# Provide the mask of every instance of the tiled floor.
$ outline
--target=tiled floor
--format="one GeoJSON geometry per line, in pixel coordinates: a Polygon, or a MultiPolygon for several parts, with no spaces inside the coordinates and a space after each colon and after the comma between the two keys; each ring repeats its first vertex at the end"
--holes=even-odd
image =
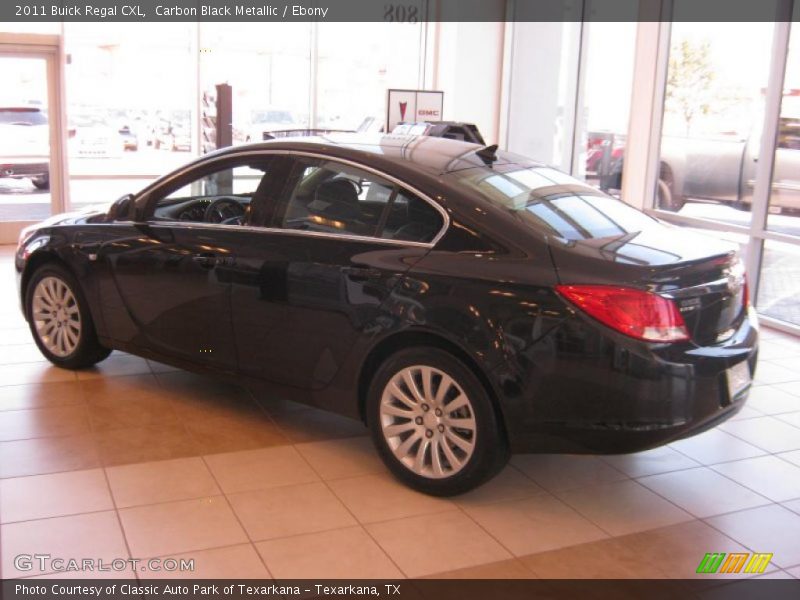
{"type": "MultiPolygon", "coordinates": [[[[195,571],[186,577],[534,577],[691,577],[705,552],[773,552],[772,575],[800,576],[800,374],[800,341],[771,330],[763,330],[762,360],[750,404],[736,419],[694,438],[637,455],[604,457],[543,455],[516,455],[503,473],[485,486],[459,498],[441,499],[420,495],[395,482],[380,463],[361,424],[316,410],[269,399],[256,399],[246,391],[118,352],[94,369],[76,373],[51,367],[36,350],[16,305],[9,248],[0,248],[0,544],[2,577],[46,575],[46,571],[17,572],[12,558],[19,554],[48,553],[66,558],[194,558],[195,571]]],[[[156,577],[164,573],[138,572],[139,577],[156,577]]]]}

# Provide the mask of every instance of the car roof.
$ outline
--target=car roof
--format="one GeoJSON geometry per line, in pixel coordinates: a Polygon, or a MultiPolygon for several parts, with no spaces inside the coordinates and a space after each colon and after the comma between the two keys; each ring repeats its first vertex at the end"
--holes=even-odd
{"type": "MultiPolygon", "coordinates": [[[[279,150],[320,153],[340,158],[351,159],[369,164],[387,166],[393,165],[406,169],[437,175],[475,167],[485,167],[486,163],[476,152],[482,149],[481,145],[439,137],[387,134],[349,133],[330,133],[317,136],[285,137],[258,143],[231,147],[217,151],[205,156],[215,157],[255,150],[279,150]]],[[[494,164],[513,163],[522,158],[498,151],[494,164]]],[[[532,162],[524,158],[527,165],[532,162]]]]}

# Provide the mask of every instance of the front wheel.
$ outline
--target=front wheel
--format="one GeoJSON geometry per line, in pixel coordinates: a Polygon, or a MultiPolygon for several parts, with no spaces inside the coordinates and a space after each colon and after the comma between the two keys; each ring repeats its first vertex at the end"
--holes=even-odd
{"type": "Polygon", "coordinates": [[[98,341],[91,315],[77,280],[65,269],[59,265],[49,264],[41,267],[33,274],[27,288],[25,306],[30,328],[35,342],[42,353],[49,361],[60,367],[74,369],[89,367],[104,359],[110,354],[110,350],[102,346],[98,341]]]}
{"type": "Polygon", "coordinates": [[[483,385],[463,363],[450,354],[438,348],[419,347],[403,350],[389,357],[376,372],[368,392],[367,416],[374,443],[386,465],[396,477],[414,489],[436,496],[450,496],[471,490],[495,475],[508,460],[507,444],[490,399],[483,385]]]}

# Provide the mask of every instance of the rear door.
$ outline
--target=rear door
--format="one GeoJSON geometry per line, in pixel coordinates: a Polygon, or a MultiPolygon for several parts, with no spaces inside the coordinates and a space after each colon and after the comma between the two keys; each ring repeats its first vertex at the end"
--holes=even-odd
{"type": "Polygon", "coordinates": [[[351,164],[323,158],[296,157],[279,201],[267,220],[261,241],[239,251],[232,291],[233,322],[240,366],[243,373],[304,390],[322,389],[332,381],[359,336],[380,327],[385,313],[383,307],[406,271],[427,252],[445,222],[439,210],[383,175],[351,164]]]}

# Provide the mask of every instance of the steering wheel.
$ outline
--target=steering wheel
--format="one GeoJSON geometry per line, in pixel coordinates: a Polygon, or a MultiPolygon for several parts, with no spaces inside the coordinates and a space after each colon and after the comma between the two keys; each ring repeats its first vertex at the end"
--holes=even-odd
{"type": "Polygon", "coordinates": [[[240,224],[245,213],[245,209],[238,200],[232,197],[223,196],[216,199],[209,204],[205,210],[203,220],[209,223],[236,224],[240,224]]]}

